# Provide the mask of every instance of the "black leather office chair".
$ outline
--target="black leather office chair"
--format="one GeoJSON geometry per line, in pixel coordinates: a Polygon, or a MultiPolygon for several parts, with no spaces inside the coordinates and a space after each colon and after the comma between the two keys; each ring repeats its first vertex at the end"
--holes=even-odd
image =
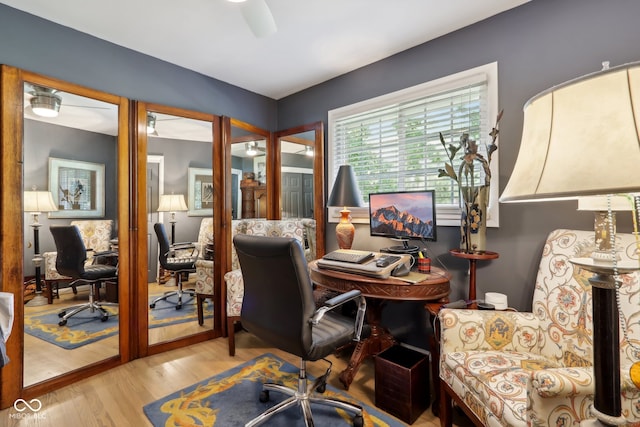
{"type": "Polygon", "coordinates": [[[53,236],[57,251],[56,262],[56,269],[62,275],[73,278],[72,285],[90,284],[89,301],[83,304],[66,308],[57,314],[61,319],[58,326],[64,326],[69,318],[87,309],[93,312],[98,311],[101,315],[101,320],[106,321],[110,313],[102,306],[117,306],[117,303],[97,302],[95,298],[95,289],[106,281],[117,281],[117,266],[112,263],[97,263],[100,258],[117,256],[117,252],[94,253],[94,264],[86,266],[87,250],[84,245],[81,234],[77,226],[73,225],[51,226],[50,230],[53,236]]]}
{"type": "Polygon", "coordinates": [[[182,280],[183,273],[196,273],[195,264],[199,253],[196,247],[193,243],[183,243],[171,244],[163,223],[155,223],[154,228],[159,244],[159,261],[161,266],[166,270],[173,272],[177,285],[177,290],[168,292],[152,301],[149,306],[153,309],[158,301],[165,300],[171,296],[178,295],[178,302],[174,309],[178,310],[182,308],[182,297],[185,293],[191,296],[195,296],[195,289],[183,289],[182,280]]]}
{"type": "Polygon", "coordinates": [[[314,426],[309,403],[320,404],[340,408],[354,414],[353,422],[355,426],[363,426],[362,408],[358,405],[319,395],[313,391],[324,392],[327,378],[331,370],[331,362],[323,358],[353,340],[359,340],[366,308],[366,302],[357,289],[337,296],[325,302],[323,306],[316,310],[311,282],[303,249],[298,241],[292,238],[238,235],[233,239],[242,272],[244,285],[244,295],[241,313],[243,327],[268,343],[284,351],[301,357],[297,391],[278,384],[265,383],[259,399],[263,402],[269,400],[269,391],[281,392],[290,397],[265,412],[244,426],[251,427],[264,423],[272,416],[294,405],[300,406],[307,427],[314,426]],[[324,359],[330,365],[325,373],[311,384],[307,383],[306,362],[324,359]],[[359,300],[358,314],[355,320],[330,311],[346,302],[355,299],[359,300]]]}

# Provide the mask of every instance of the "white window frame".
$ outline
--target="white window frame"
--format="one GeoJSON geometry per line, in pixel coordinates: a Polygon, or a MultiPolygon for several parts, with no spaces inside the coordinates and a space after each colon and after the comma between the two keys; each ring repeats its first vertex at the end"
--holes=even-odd
{"type": "MultiPolygon", "coordinates": [[[[328,153],[327,157],[328,169],[329,193],[333,186],[339,165],[334,164],[334,131],[336,121],[344,117],[386,106],[390,104],[409,101],[415,99],[463,87],[481,78],[486,79],[487,85],[487,104],[488,128],[481,130],[482,138],[488,138],[498,113],[498,70],[497,61],[418,85],[346,106],[328,111],[328,153]]],[[[487,210],[487,227],[499,227],[499,150],[493,155],[490,167],[492,174],[491,178],[489,202],[487,210]]],[[[459,206],[451,205],[438,205],[436,209],[437,226],[459,226],[461,211],[459,206]]],[[[369,223],[369,207],[354,208],[350,208],[353,223],[369,223]]],[[[339,221],[341,207],[329,207],[327,221],[334,224],[339,221]]],[[[480,143],[489,142],[484,139],[480,143]]]]}

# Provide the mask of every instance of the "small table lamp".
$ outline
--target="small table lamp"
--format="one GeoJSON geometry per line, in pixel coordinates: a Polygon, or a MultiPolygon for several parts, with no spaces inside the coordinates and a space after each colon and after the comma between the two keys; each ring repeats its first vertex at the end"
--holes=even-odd
{"type": "Polygon", "coordinates": [[[340,249],[351,249],[352,244],[355,232],[355,228],[351,222],[350,212],[346,206],[355,207],[359,207],[364,206],[353,168],[349,165],[342,165],[339,169],[337,176],[330,195],[327,202],[327,206],[342,206],[341,214],[341,218],[336,227],[336,238],[340,249]]]}
{"type": "Polygon", "coordinates": [[[159,206],[157,210],[159,212],[170,212],[171,234],[171,243],[174,244],[175,242],[175,225],[176,221],[175,217],[175,213],[179,211],[187,211],[188,209],[183,194],[171,194],[169,195],[161,195],[160,197],[159,206]]]}
{"type": "MultiPolygon", "coordinates": [[[[640,109],[640,62],[609,69],[608,63],[604,63],[603,70],[556,86],[535,96],[525,104],[522,138],[518,155],[513,172],[499,201],[504,202],[574,199],[582,196],[632,193],[640,191],[640,132],[638,116],[640,109]]],[[[623,264],[611,256],[612,262],[597,262],[590,258],[571,259],[572,263],[593,273],[591,280],[593,307],[593,364],[595,383],[594,404],[591,410],[594,425],[611,425],[611,420],[623,422],[621,402],[619,331],[619,313],[616,301],[617,275],[640,269],[639,263],[623,264]]],[[[607,213],[611,218],[612,210],[608,205],[607,213]]],[[[614,242],[615,236],[611,233],[610,240],[614,242]]]]}
{"type": "Polygon", "coordinates": [[[41,263],[43,258],[39,252],[39,229],[41,225],[38,220],[39,213],[46,212],[57,211],[57,208],[49,191],[36,191],[35,186],[32,191],[25,191],[23,196],[24,212],[31,213],[33,222],[29,225],[33,227],[34,241],[34,254],[33,261],[35,268],[35,279],[36,289],[35,296],[25,305],[33,306],[47,305],[48,299],[43,296],[41,273],[41,263]]]}

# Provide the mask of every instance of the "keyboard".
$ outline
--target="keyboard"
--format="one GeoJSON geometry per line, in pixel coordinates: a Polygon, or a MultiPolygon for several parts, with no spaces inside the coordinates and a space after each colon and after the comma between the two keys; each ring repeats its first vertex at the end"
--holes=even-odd
{"type": "Polygon", "coordinates": [[[323,256],[323,259],[327,260],[343,262],[351,263],[360,264],[372,259],[375,253],[368,251],[340,249],[331,252],[323,256]]]}

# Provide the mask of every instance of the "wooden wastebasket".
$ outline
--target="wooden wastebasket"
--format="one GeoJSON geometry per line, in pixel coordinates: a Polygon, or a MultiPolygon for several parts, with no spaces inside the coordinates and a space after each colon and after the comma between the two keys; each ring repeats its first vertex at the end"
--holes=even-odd
{"type": "Polygon", "coordinates": [[[429,405],[430,401],[429,363],[427,354],[399,345],[395,345],[375,356],[375,402],[376,406],[406,422],[412,424],[429,405]]]}

